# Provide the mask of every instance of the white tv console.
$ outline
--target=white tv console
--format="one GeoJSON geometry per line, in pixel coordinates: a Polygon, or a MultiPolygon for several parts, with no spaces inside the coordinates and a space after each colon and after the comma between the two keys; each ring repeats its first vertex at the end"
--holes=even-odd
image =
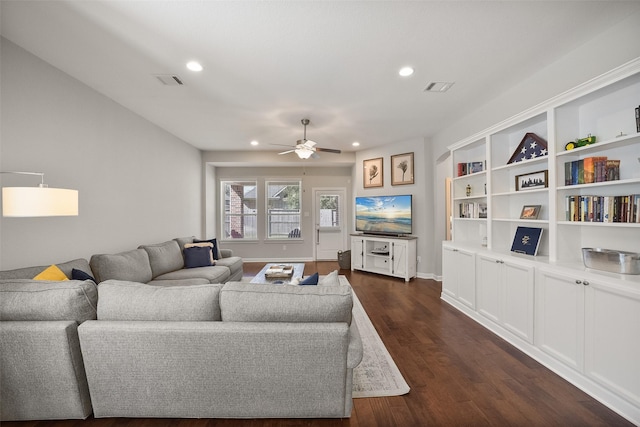
{"type": "Polygon", "coordinates": [[[404,237],[379,236],[375,235],[358,234],[351,234],[351,271],[359,270],[403,278],[407,282],[417,274],[416,258],[417,254],[417,238],[408,236],[404,237]]]}

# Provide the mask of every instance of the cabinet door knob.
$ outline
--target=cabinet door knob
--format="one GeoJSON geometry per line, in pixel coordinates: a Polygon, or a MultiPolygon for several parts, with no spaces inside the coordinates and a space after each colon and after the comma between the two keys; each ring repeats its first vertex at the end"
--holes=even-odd
{"type": "Polygon", "coordinates": [[[582,281],[580,280],[576,280],[575,283],[578,284],[582,284],[582,281]]]}
{"type": "Polygon", "coordinates": [[[585,280],[584,282],[583,280],[583,285],[588,286],[589,284],[589,282],[585,280]]]}

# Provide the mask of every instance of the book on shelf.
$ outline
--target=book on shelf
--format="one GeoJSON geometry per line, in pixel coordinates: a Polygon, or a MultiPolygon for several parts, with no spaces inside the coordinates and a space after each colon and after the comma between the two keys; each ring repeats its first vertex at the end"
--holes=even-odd
{"type": "Polygon", "coordinates": [[[631,195],[609,196],[581,195],[570,195],[565,197],[565,217],[566,221],[587,222],[622,223],[640,223],[640,194],[633,194],[631,195]]]}
{"type": "Polygon", "coordinates": [[[640,133],[640,106],[635,109],[635,114],[636,122],[637,132],[640,133]]]}
{"type": "Polygon", "coordinates": [[[486,168],[486,161],[473,161],[475,162],[457,163],[457,176],[459,177],[467,175],[484,171],[486,168]]]}
{"type": "Polygon", "coordinates": [[[514,238],[511,249],[512,252],[536,256],[537,254],[543,230],[542,228],[525,227],[518,226],[514,238]]]}
{"type": "Polygon", "coordinates": [[[487,218],[487,203],[481,202],[464,202],[459,204],[459,218],[487,218]]]}
{"type": "Polygon", "coordinates": [[[620,160],[610,160],[603,156],[595,156],[593,157],[588,157],[584,159],[565,162],[564,169],[564,176],[565,186],[583,184],[620,180],[620,160]]]}

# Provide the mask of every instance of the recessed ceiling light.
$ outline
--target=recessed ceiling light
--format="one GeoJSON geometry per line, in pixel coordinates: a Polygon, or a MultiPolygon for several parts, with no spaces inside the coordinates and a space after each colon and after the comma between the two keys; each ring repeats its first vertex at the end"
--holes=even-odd
{"type": "Polygon", "coordinates": [[[194,61],[191,61],[186,64],[186,65],[189,70],[198,72],[203,70],[203,69],[202,65],[198,62],[194,61]]]}
{"type": "Polygon", "coordinates": [[[353,141],[352,146],[356,147],[360,146],[360,143],[358,142],[354,142],[353,141]]]}
{"type": "Polygon", "coordinates": [[[255,140],[253,140],[249,143],[253,146],[255,146],[259,145],[259,142],[255,140]]]}
{"type": "Polygon", "coordinates": [[[402,68],[399,70],[399,75],[403,77],[406,77],[411,75],[414,73],[414,69],[411,67],[407,66],[402,68]]]}

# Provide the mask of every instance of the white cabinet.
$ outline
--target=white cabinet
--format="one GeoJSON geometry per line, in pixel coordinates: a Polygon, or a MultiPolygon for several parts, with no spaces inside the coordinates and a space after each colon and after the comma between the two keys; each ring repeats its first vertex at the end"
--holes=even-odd
{"type": "Polygon", "coordinates": [[[352,255],[351,270],[361,270],[381,274],[404,278],[407,282],[417,274],[416,258],[417,254],[417,248],[416,246],[417,238],[413,237],[383,237],[353,234],[351,238],[352,255]]]}
{"type": "Polygon", "coordinates": [[[478,253],[477,258],[477,279],[476,283],[477,303],[477,311],[484,316],[497,323],[515,335],[529,343],[533,343],[534,295],[534,268],[530,265],[512,260],[505,256],[500,257],[490,253],[478,253]]]}
{"type": "Polygon", "coordinates": [[[640,408],[640,364],[638,355],[640,355],[640,288],[628,289],[610,284],[596,278],[586,278],[588,286],[584,286],[585,294],[585,338],[584,367],[586,375],[615,393],[623,396],[640,408]]]}
{"type": "Polygon", "coordinates": [[[584,286],[581,279],[577,280],[575,276],[561,273],[546,268],[536,270],[536,321],[535,325],[536,333],[535,342],[540,349],[567,365],[577,370],[582,370],[583,364],[584,330],[584,286]]]}
{"type": "Polygon", "coordinates": [[[455,298],[463,304],[471,308],[475,308],[475,279],[475,253],[471,251],[451,246],[443,245],[443,292],[451,297],[455,298]]]}

